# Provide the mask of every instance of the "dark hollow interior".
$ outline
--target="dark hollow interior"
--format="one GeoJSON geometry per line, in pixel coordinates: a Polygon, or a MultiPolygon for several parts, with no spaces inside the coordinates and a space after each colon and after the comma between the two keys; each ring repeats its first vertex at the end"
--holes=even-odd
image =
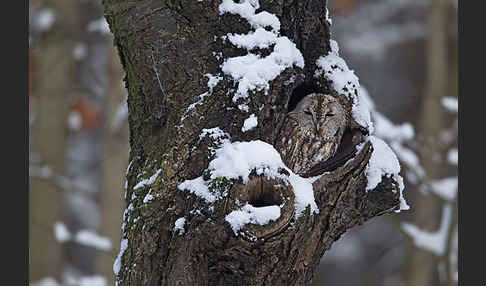
{"type": "Polygon", "coordinates": [[[262,207],[282,204],[282,200],[280,196],[280,193],[273,188],[263,188],[255,192],[250,193],[249,201],[248,203],[250,204],[254,207],[262,207]]]}
{"type": "Polygon", "coordinates": [[[315,84],[311,83],[303,83],[294,89],[288,103],[288,112],[289,112],[295,109],[297,105],[305,96],[315,92],[319,92],[318,88],[315,84]]]}

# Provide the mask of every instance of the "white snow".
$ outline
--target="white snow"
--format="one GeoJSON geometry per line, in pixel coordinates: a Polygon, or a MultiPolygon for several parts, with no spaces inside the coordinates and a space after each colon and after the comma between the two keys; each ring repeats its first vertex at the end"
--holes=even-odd
{"type": "Polygon", "coordinates": [[[449,201],[453,201],[455,198],[457,194],[458,188],[458,178],[456,177],[449,177],[451,178],[446,178],[437,180],[433,180],[429,182],[430,190],[431,191],[443,199],[449,201]]]}
{"type": "Polygon", "coordinates": [[[277,35],[270,31],[268,31],[263,28],[259,28],[255,30],[256,31],[245,35],[239,34],[228,34],[227,37],[230,42],[234,45],[240,48],[244,48],[248,50],[252,50],[257,47],[263,49],[269,47],[277,41],[277,35]]]}
{"type": "Polygon", "coordinates": [[[156,179],[159,175],[161,173],[162,169],[158,169],[155,174],[153,174],[150,178],[146,179],[145,179],[141,181],[135,185],[134,190],[136,190],[143,187],[147,185],[150,185],[154,183],[156,179]]]}
{"type": "Polygon", "coordinates": [[[29,286],[60,286],[60,284],[54,278],[50,277],[46,277],[38,281],[33,283],[29,283],[29,286]]]}
{"type": "Polygon", "coordinates": [[[255,169],[257,174],[262,174],[269,178],[279,178],[290,184],[293,188],[295,196],[295,201],[296,217],[300,216],[307,206],[310,206],[311,213],[318,213],[319,212],[314,196],[312,184],[317,178],[303,178],[293,173],[282,161],[279,153],[273,146],[265,142],[258,140],[246,142],[224,142],[221,147],[217,149],[215,157],[209,164],[208,168],[210,172],[210,180],[205,182],[202,176],[192,180],[186,180],[178,186],[179,191],[186,189],[204,199],[210,204],[220,198],[213,194],[209,192],[209,184],[211,180],[222,177],[230,179],[242,179],[244,183],[248,183],[250,173],[255,169]],[[280,173],[278,169],[286,169],[290,174],[290,176],[286,176],[280,173]]]}
{"type": "Polygon", "coordinates": [[[68,120],[68,128],[73,131],[78,131],[81,129],[83,121],[81,115],[78,111],[73,110],[69,112],[67,122],[68,120]]]}
{"type": "Polygon", "coordinates": [[[441,102],[444,108],[446,108],[448,111],[456,113],[458,112],[458,102],[457,98],[451,97],[443,97],[441,100],[441,102]]]}
{"type": "Polygon", "coordinates": [[[239,1],[242,3],[236,3],[232,0],[223,0],[219,7],[220,16],[226,13],[236,14],[240,16],[248,21],[252,27],[257,28],[262,27],[264,28],[269,26],[272,27],[273,31],[280,31],[280,22],[276,16],[265,11],[255,14],[255,11],[260,8],[259,1],[257,0],[245,0],[239,1]]]}
{"type": "Polygon", "coordinates": [[[212,139],[219,142],[220,141],[224,140],[230,137],[230,135],[226,132],[225,132],[218,127],[213,127],[215,128],[210,128],[208,129],[204,128],[201,133],[199,137],[199,141],[201,141],[204,137],[208,136],[212,139]]]}
{"type": "Polygon", "coordinates": [[[285,168],[279,154],[272,145],[259,140],[254,140],[256,141],[227,143],[217,150],[216,151],[216,158],[209,163],[209,168],[211,171],[211,179],[214,179],[218,177],[225,177],[231,179],[235,179],[242,178],[244,184],[248,182],[250,173],[253,169],[257,169],[257,173],[259,174],[263,173],[264,169],[267,169],[275,172],[274,177],[278,177],[277,172],[278,168],[281,167],[285,168]]]}
{"type": "Polygon", "coordinates": [[[67,228],[64,223],[60,222],[56,222],[54,225],[54,235],[57,241],[61,243],[62,243],[71,239],[71,234],[67,228]]]}
{"type": "Polygon", "coordinates": [[[114,133],[120,130],[124,123],[126,123],[128,118],[128,107],[126,97],[123,103],[119,104],[117,108],[111,124],[111,129],[114,133]]]}
{"type": "Polygon", "coordinates": [[[180,217],[182,218],[178,218],[175,222],[173,231],[175,232],[179,232],[180,235],[184,234],[185,230],[184,229],[185,221],[186,221],[185,217],[180,217]]]}
{"type": "Polygon", "coordinates": [[[202,104],[204,100],[204,98],[212,94],[214,89],[219,82],[223,79],[222,77],[217,75],[217,76],[212,75],[212,74],[207,73],[204,75],[208,78],[208,82],[207,85],[209,89],[209,91],[199,95],[199,100],[189,105],[181,119],[181,121],[184,121],[190,111],[196,107],[198,105],[202,104]]]}
{"type": "Polygon", "coordinates": [[[59,286],[63,285],[78,286],[107,286],[106,280],[103,276],[99,275],[94,275],[92,276],[83,276],[79,277],[70,276],[66,278],[64,283],[58,283],[56,279],[49,277],[44,278],[34,283],[29,283],[29,285],[34,286],[59,286]]]}
{"type": "Polygon", "coordinates": [[[399,175],[400,169],[400,164],[395,154],[387,144],[383,140],[373,136],[368,137],[371,142],[373,147],[373,151],[367,166],[366,165],[365,173],[367,180],[366,190],[368,191],[374,189],[381,181],[383,176],[388,177],[392,177],[399,183],[400,199],[400,208],[396,211],[398,212],[402,210],[408,210],[409,206],[403,196],[403,188],[404,190],[403,178],[399,175]]]}
{"type": "Polygon", "coordinates": [[[187,180],[177,186],[180,191],[187,190],[193,194],[199,197],[204,199],[207,203],[212,203],[216,201],[219,197],[210,192],[209,189],[207,182],[205,182],[201,176],[196,178],[192,180],[187,180]]]}
{"type": "Polygon", "coordinates": [[[131,166],[133,162],[133,161],[134,160],[130,161],[126,169],[125,174],[127,176],[130,170],[131,166]]]}
{"type": "Polygon", "coordinates": [[[305,210],[307,206],[310,206],[310,213],[320,213],[316,203],[314,197],[313,186],[312,184],[321,176],[308,178],[303,178],[292,172],[290,169],[286,168],[290,175],[288,179],[290,184],[292,185],[295,198],[295,203],[296,219],[305,210]]]}
{"type": "Polygon", "coordinates": [[[207,85],[209,89],[209,93],[211,94],[218,83],[223,79],[221,76],[217,75],[215,76],[211,74],[207,73],[204,75],[208,78],[208,82],[207,85]]]}
{"type": "Polygon", "coordinates": [[[403,179],[399,174],[401,167],[398,158],[409,167],[409,179],[414,178],[423,177],[425,172],[421,165],[418,156],[410,149],[404,146],[403,143],[410,140],[415,137],[413,126],[409,123],[404,123],[397,126],[375,109],[375,104],[364,87],[358,87],[360,100],[362,103],[362,107],[371,111],[374,125],[373,136],[369,137],[372,142],[374,149],[372,156],[365,172],[368,181],[367,190],[375,188],[381,180],[382,175],[391,176],[399,183],[400,195],[400,208],[397,212],[410,209],[403,195],[404,186],[403,179]],[[388,142],[389,146],[383,140],[388,142]]]}
{"type": "Polygon", "coordinates": [[[328,24],[332,25],[332,20],[329,15],[330,15],[328,8],[326,6],[326,16],[325,14],[326,20],[330,23],[328,24]]]}
{"type": "Polygon", "coordinates": [[[111,249],[111,242],[108,238],[101,236],[96,233],[89,230],[81,230],[76,233],[74,240],[78,243],[84,245],[93,247],[101,250],[108,251],[111,249]]]}
{"type": "Polygon", "coordinates": [[[385,140],[392,141],[396,141],[400,142],[413,139],[415,135],[413,126],[409,123],[404,123],[400,125],[393,124],[393,123],[379,112],[373,112],[373,118],[375,122],[374,127],[375,125],[375,135],[385,140]]]}
{"type": "Polygon", "coordinates": [[[100,19],[92,21],[88,24],[88,31],[91,32],[99,32],[102,34],[109,34],[111,33],[109,27],[109,26],[104,17],[101,17],[100,19]]]}
{"type": "Polygon", "coordinates": [[[143,203],[147,203],[154,199],[154,197],[151,193],[151,189],[146,195],[143,200],[143,203]]]}
{"type": "Polygon", "coordinates": [[[399,176],[400,169],[400,165],[398,160],[395,154],[385,142],[381,139],[374,136],[370,136],[369,139],[371,142],[373,147],[373,151],[365,171],[368,183],[367,184],[366,190],[371,190],[375,188],[381,181],[383,176],[399,176]]]}
{"type": "Polygon", "coordinates": [[[400,161],[400,162],[405,164],[408,168],[407,179],[416,182],[419,178],[423,178],[425,174],[425,171],[421,165],[420,160],[416,153],[411,149],[405,146],[404,143],[409,142],[414,138],[415,134],[412,124],[407,122],[400,124],[395,124],[374,108],[376,106],[365,88],[361,86],[359,90],[360,99],[367,105],[371,112],[374,129],[373,135],[382,139],[388,143],[400,161]]]}
{"type": "Polygon", "coordinates": [[[252,129],[258,125],[258,118],[254,115],[256,114],[251,114],[250,117],[245,120],[243,125],[242,130],[244,132],[248,131],[252,129]]]}
{"type": "Polygon", "coordinates": [[[280,36],[279,32],[280,28],[280,20],[274,15],[265,11],[255,14],[255,12],[260,6],[258,0],[244,0],[240,3],[236,3],[232,0],[223,0],[219,7],[220,15],[227,13],[236,14],[247,20],[248,22],[255,30],[245,35],[237,34],[229,34],[222,37],[237,47],[244,48],[248,51],[247,55],[230,58],[226,59],[222,65],[221,68],[224,73],[231,76],[233,80],[238,82],[238,88],[233,100],[235,102],[240,98],[246,98],[251,90],[263,90],[268,91],[269,87],[269,81],[273,80],[282,72],[287,68],[294,66],[304,68],[304,60],[302,55],[294,43],[284,36],[280,36]],[[255,48],[267,48],[274,44],[272,53],[265,58],[249,52],[255,48]],[[271,31],[265,30],[265,27],[271,27],[271,31]]]}
{"type": "Polygon", "coordinates": [[[87,52],[86,45],[83,43],[78,42],[78,43],[75,44],[73,50],[73,58],[76,60],[80,60],[86,57],[87,52]]]}
{"type": "Polygon", "coordinates": [[[238,107],[239,110],[247,112],[249,111],[249,108],[247,104],[239,104],[238,107]]]}
{"type": "Polygon", "coordinates": [[[370,116],[370,107],[367,99],[362,99],[359,93],[360,86],[358,77],[354,73],[354,71],[349,69],[346,63],[339,55],[339,47],[336,41],[330,39],[331,50],[328,55],[319,57],[316,62],[317,67],[318,67],[314,74],[315,77],[325,76],[329,80],[332,82],[332,86],[339,94],[343,94],[349,97],[353,101],[352,115],[356,122],[369,129],[370,133],[373,133],[373,125],[370,116]]]}
{"type": "Polygon", "coordinates": [[[431,252],[438,256],[442,256],[445,252],[447,248],[447,243],[448,239],[449,229],[451,225],[452,213],[452,208],[450,204],[446,204],[443,206],[443,210],[441,222],[439,230],[436,232],[430,232],[424,231],[414,225],[407,223],[402,223],[401,226],[404,232],[410,236],[413,240],[415,245],[418,247],[431,252]]]}
{"type": "Polygon", "coordinates": [[[453,165],[457,165],[458,163],[458,150],[456,148],[452,148],[454,149],[449,150],[447,155],[447,159],[449,163],[453,165]]]}
{"type": "Polygon", "coordinates": [[[93,275],[95,276],[88,276],[80,277],[75,285],[80,286],[106,286],[107,284],[106,280],[103,276],[97,275],[93,275]]]}
{"type": "Polygon", "coordinates": [[[279,206],[254,207],[251,205],[247,204],[240,209],[233,211],[224,218],[231,226],[235,234],[238,235],[239,230],[245,225],[249,223],[260,225],[264,225],[276,220],[280,217],[281,212],[279,206]]]}
{"type": "Polygon", "coordinates": [[[403,146],[400,142],[396,141],[391,141],[390,146],[394,151],[401,162],[408,166],[410,172],[411,170],[413,174],[414,175],[420,177],[418,178],[423,178],[425,174],[425,170],[423,168],[420,164],[420,161],[417,155],[410,149],[403,146]]]}
{"type": "Polygon", "coordinates": [[[54,23],[55,21],[55,16],[53,10],[49,8],[44,8],[37,13],[37,17],[34,18],[33,23],[40,31],[46,31],[50,29],[54,23]]]}
{"type": "Polygon", "coordinates": [[[269,90],[269,81],[274,80],[282,72],[287,68],[295,65],[301,68],[304,68],[304,60],[301,53],[291,41],[286,37],[278,37],[275,42],[274,50],[271,54],[263,58],[257,55],[250,53],[244,56],[230,58],[225,60],[221,67],[223,72],[231,76],[236,81],[238,81],[238,87],[236,95],[232,98],[235,103],[239,98],[247,98],[249,90],[269,90]]]}
{"type": "Polygon", "coordinates": [[[118,255],[114,263],[113,268],[113,269],[115,276],[118,275],[119,272],[121,268],[121,260],[124,252],[127,248],[128,246],[128,239],[122,239],[121,241],[119,254],[118,255]]]}

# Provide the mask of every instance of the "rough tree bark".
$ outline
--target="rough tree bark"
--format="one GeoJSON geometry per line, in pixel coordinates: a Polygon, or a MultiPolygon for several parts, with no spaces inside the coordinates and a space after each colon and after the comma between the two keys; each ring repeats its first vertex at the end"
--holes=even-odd
{"type": "MultiPolygon", "coordinates": [[[[289,107],[305,95],[313,92],[332,93],[330,83],[323,78],[315,78],[316,60],[330,51],[330,27],[326,17],[326,1],[318,0],[296,1],[260,1],[260,10],[276,14],[281,23],[280,34],[289,38],[301,52],[305,60],[305,68],[289,67],[271,82],[267,95],[264,91],[252,92],[247,100],[248,112],[241,111],[232,99],[235,85],[232,78],[223,74],[220,67],[225,57],[245,55],[245,51],[224,42],[221,37],[230,33],[248,33],[251,28],[247,21],[236,15],[217,12],[221,1],[155,0],[130,1],[104,0],[105,15],[112,31],[126,75],[125,82],[128,93],[130,140],[130,163],[127,173],[126,201],[129,206],[124,214],[122,250],[114,267],[119,285],[309,285],[324,253],[346,230],[375,216],[392,211],[399,206],[398,182],[386,176],[373,191],[366,192],[365,168],[374,149],[369,142],[347,163],[331,170],[314,183],[314,196],[320,212],[311,214],[309,208],[296,220],[294,213],[294,196],[290,186],[274,187],[276,182],[253,174],[249,183],[245,185],[241,180],[214,180],[212,187],[225,196],[209,207],[203,199],[177,188],[181,182],[201,176],[213,157],[211,150],[215,143],[209,136],[199,137],[204,128],[218,127],[228,133],[232,141],[261,140],[270,144],[274,143],[289,107]],[[242,201],[257,205],[283,205],[280,218],[264,226],[248,224],[242,230],[245,235],[235,235],[225,219],[226,215],[240,206],[242,201]],[[208,90],[207,73],[223,78],[197,107],[186,114],[187,107],[198,101],[200,95],[208,90]],[[258,116],[258,127],[242,133],[243,122],[252,113],[258,116]],[[183,234],[174,230],[174,223],[180,216],[186,219],[183,234]],[[141,182],[159,171],[153,184],[134,188],[141,182]],[[147,193],[155,198],[147,202],[147,193]]],[[[352,103],[345,95],[338,96],[350,115],[352,103]]],[[[366,133],[366,129],[353,121],[349,132],[359,129],[366,133]]],[[[259,54],[268,54],[268,49],[261,49],[259,54]]]]}

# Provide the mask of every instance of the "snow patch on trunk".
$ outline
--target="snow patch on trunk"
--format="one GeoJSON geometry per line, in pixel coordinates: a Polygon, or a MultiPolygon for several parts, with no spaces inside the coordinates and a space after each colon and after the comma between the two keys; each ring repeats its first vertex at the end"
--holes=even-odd
{"type": "Polygon", "coordinates": [[[177,186],[179,190],[188,190],[192,193],[204,199],[210,204],[221,198],[221,194],[215,194],[210,192],[209,187],[211,181],[221,178],[232,179],[241,179],[244,183],[248,183],[251,172],[256,170],[256,174],[265,176],[270,179],[281,179],[285,182],[291,185],[295,196],[295,202],[296,218],[300,216],[307,206],[310,206],[311,213],[318,213],[319,210],[315,201],[312,184],[317,178],[303,178],[292,172],[283,162],[278,152],[271,144],[258,140],[246,142],[231,142],[227,141],[223,142],[221,147],[216,150],[215,157],[209,164],[208,169],[210,173],[210,177],[207,182],[201,176],[192,180],[187,180],[177,186]],[[291,175],[285,175],[280,172],[283,168],[291,175]]]}
{"type": "Polygon", "coordinates": [[[127,249],[128,245],[128,239],[122,239],[121,242],[120,247],[120,251],[114,263],[113,268],[113,269],[115,276],[117,276],[121,268],[121,261],[124,251],[127,249]]]}
{"type": "Polygon", "coordinates": [[[173,231],[175,232],[179,232],[179,236],[180,235],[184,234],[185,230],[184,229],[185,221],[186,221],[185,217],[178,218],[175,222],[173,231]]]}
{"type": "Polygon", "coordinates": [[[345,61],[339,55],[339,47],[337,42],[331,39],[330,41],[331,50],[328,55],[319,57],[316,62],[317,67],[318,67],[314,74],[316,78],[324,75],[327,79],[331,81],[332,86],[338,93],[347,95],[349,99],[351,99],[353,103],[352,110],[352,115],[355,121],[369,130],[370,134],[373,133],[373,125],[371,121],[370,111],[370,107],[367,103],[366,100],[359,96],[359,88],[360,86],[358,77],[354,73],[354,71],[349,69],[345,61]]]}
{"type": "Polygon", "coordinates": [[[246,132],[254,128],[258,125],[258,118],[254,115],[256,114],[251,114],[250,117],[245,120],[241,131],[246,132]]]}
{"type": "Polygon", "coordinates": [[[245,35],[237,34],[229,34],[222,37],[237,47],[244,48],[248,51],[247,55],[229,58],[225,60],[221,67],[222,71],[226,74],[231,76],[233,80],[238,82],[238,86],[236,94],[233,98],[234,103],[240,98],[244,98],[248,97],[248,92],[252,90],[264,90],[268,93],[269,85],[269,81],[273,80],[277,77],[287,68],[294,66],[304,68],[304,59],[301,53],[293,42],[285,36],[280,36],[280,22],[277,16],[265,11],[254,13],[260,6],[258,0],[244,0],[240,3],[236,3],[232,0],[223,0],[219,7],[220,16],[226,13],[236,14],[248,21],[248,22],[255,30],[245,35]],[[273,44],[273,50],[266,58],[250,52],[250,51],[256,48],[270,48],[273,44]],[[265,30],[266,27],[271,27],[270,31],[265,30]]]}
{"type": "Polygon", "coordinates": [[[133,189],[136,190],[145,186],[153,184],[159,175],[161,173],[162,169],[158,169],[155,174],[153,174],[150,178],[146,179],[143,180],[138,183],[137,184],[133,189]]]}

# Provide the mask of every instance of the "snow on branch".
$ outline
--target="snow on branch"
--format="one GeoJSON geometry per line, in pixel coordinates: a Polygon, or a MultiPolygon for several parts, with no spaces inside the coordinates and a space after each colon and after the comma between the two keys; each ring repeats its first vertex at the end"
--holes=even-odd
{"type": "MultiPolygon", "coordinates": [[[[387,139],[393,138],[393,141],[400,142],[413,137],[413,128],[408,124],[403,125],[398,129],[387,119],[378,112],[374,118],[379,122],[378,127],[377,131],[371,119],[371,112],[374,108],[374,103],[368,95],[365,89],[360,86],[358,77],[349,68],[344,59],[339,56],[339,47],[336,41],[330,40],[331,49],[328,55],[319,57],[316,62],[317,69],[314,74],[315,78],[323,77],[330,82],[333,89],[339,94],[348,98],[352,103],[352,117],[356,122],[369,131],[368,141],[369,139],[373,146],[373,153],[367,166],[366,173],[368,184],[366,190],[374,189],[381,181],[383,176],[388,177],[392,177],[399,183],[400,197],[400,208],[397,212],[410,209],[404,198],[403,193],[404,188],[403,179],[399,174],[401,168],[397,157],[394,151],[381,139],[372,135],[376,132],[382,136],[391,136],[387,139]]],[[[403,147],[399,144],[395,144],[395,149],[401,151],[400,153],[412,164],[418,165],[418,158],[409,150],[403,147]]]]}
{"type": "Polygon", "coordinates": [[[415,245],[418,247],[431,252],[438,256],[441,256],[445,254],[447,248],[449,232],[449,228],[451,227],[452,217],[452,206],[449,204],[445,204],[443,207],[443,212],[440,226],[438,232],[429,232],[422,230],[416,226],[412,224],[406,223],[402,223],[401,228],[402,226],[403,231],[409,235],[413,240],[415,245]]]}
{"type": "Polygon", "coordinates": [[[400,194],[400,208],[395,212],[399,212],[402,210],[407,210],[410,208],[404,198],[403,193],[404,188],[403,179],[399,174],[401,168],[398,160],[395,154],[384,141],[374,136],[370,136],[369,139],[371,141],[373,148],[373,152],[366,168],[365,173],[367,180],[366,191],[373,190],[381,181],[383,176],[386,177],[392,177],[398,182],[400,194]]]}
{"type": "Polygon", "coordinates": [[[354,73],[354,71],[349,69],[344,59],[339,56],[339,47],[337,42],[333,40],[330,40],[331,49],[328,55],[319,57],[316,62],[317,68],[313,76],[317,78],[323,76],[330,81],[335,91],[341,95],[345,95],[353,102],[352,113],[353,119],[359,124],[369,130],[370,134],[373,133],[373,125],[371,121],[369,106],[366,103],[359,95],[359,88],[360,86],[358,77],[354,73]]]}
{"type": "Polygon", "coordinates": [[[429,190],[441,198],[447,201],[453,201],[456,197],[458,189],[458,178],[456,177],[450,177],[448,178],[440,179],[436,180],[432,180],[428,182],[429,188],[430,186],[429,190]]]}
{"type": "Polygon", "coordinates": [[[80,230],[73,235],[67,228],[64,223],[60,222],[56,222],[53,227],[54,235],[55,238],[58,242],[63,243],[72,240],[79,244],[92,247],[100,250],[107,251],[111,250],[111,241],[107,238],[96,233],[90,230],[80,230]]]}

